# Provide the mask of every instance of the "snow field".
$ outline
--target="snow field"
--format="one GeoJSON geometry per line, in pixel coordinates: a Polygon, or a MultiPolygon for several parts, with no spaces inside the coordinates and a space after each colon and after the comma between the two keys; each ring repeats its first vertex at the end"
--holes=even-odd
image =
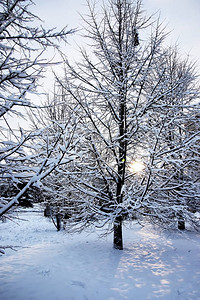
{"type": "Polygon", "coordinates": [[[112,300],[128,299],[132,300],[163,299],[171,300],[175,299],[186,300],[192,299],[196,300],[200,299],[200,246],[199,233],[189,232],[177,233],[163,232],[150,226],[142,227],[133,222],[130,229],[124,225],[124,251],[112,249],[112,235],[100,239],[98,233],[94,231],[71,235],[63,231],[57,232],[54,226],[48,219],[44,218],[42,212],[34,212],[30,210],[22,211],[18,214],[23,220],[14,223],[9,221],[0,225],[0,245],[14,245],[17,252],[6,248],[6,254],[0,257],[0,299],[5,300],[112,300]]]}

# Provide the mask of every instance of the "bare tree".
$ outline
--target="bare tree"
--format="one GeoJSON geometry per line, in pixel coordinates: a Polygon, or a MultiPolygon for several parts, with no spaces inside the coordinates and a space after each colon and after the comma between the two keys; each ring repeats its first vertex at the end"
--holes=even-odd
{"type": "MultiPolygon", "coordinates": [[[[44,54],[48,48],[53,48],[59,50],[60,41],[66,42],[67,35],[75,31],[64,28],[60,31],[55,31],[54,29],[46,30],[41,26],[41,20],[31,12],[30,8],[34,3],[30,0],[2,0],[0,3],[0,120],[1,124],[0,131],[0,173],[2,182],[1,186],[7,182],[11,182],[16,185],[22,180],[29,180],[22,190],[12,199],[1,197],[0,206],[0,216],[4,214],[14,205],[30,185],[32,185],[44,169],[47,162],[46,160],[41,164],[40,169],[36,171],[37,176],[30,179],[30,173],[26,167],[31,164],[31,158],[27,154],[30,150],[31,145],[28,140],[37,138],[39,132],[31,133],[21,128],[16,129],[13,123],[14,119],[22,116],[22,111],[17,108],[22,107],[36,107],[37,105],[31,102],[27,97],[28,92],[35,93],[39,78],[41,77],[45,67],[47,67],[49,63],[44,54]],[[25,169],[29,175],[25,178],[25,169]]],[[[46,159],[49,159],[47,154],[46,159]]]]}
{"type": "Polygon", "coordinates": [[[66,61],[66,74],[63,81],[57,78],[65,92],[67,98],[71,103],[71,107],[76,104],[76,112],[82,124],[81,130],[85,133],[81,145],[83,154],[74,164],[75,171],[70,183],[76,196],[76,210],[70,219],[69,228],[80,230],[92,224],[103,227],[107,223],[111,223],[114,234],[114,248],[123,249],[122,232],[122,220],[129,218],[146,219],[156,221],[166,224],[176,222],[179,214],[187,214],[188,205],[186,199],[191,191],[191,197],[195,198],[195,190],[191,188],[194,180],[185,178],[191,159],[186,164],[186,150],[190,147],[194,153],[193,145],[196,145],[198,132],[188,136],[185,125],[193,110],[198,109],[196,100],[199,96],[196,86],[196,77],[193,66],[186,61],[181,62],[176,53],[176,49],[165,49],[163,42],[166,35],[159,21],[143,16],[141,9],[141,1],[117,0],[110,0],[108,6],[102,9],[102,13],[97,13],[94,5],[88,2],[89,16],[84,19],[86,32],[85,37],[90,40],[90,55],[87,49],[81,49],[82,60],[73,65],[66,61]],[[142,161],[140,173],[131,168],[131,162],[138,163],[142,161]]]}

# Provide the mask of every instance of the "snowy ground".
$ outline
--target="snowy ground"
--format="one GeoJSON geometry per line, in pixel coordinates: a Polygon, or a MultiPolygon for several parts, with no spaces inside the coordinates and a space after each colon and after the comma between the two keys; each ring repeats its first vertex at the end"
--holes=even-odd
{"type": "Polygon", "coordinates": [[[124,251],[112,249],[112,235],[100,240],[96,233],[88,233],[69,235],[64,232],[57,232],[53,224],[43,217],[41,213],[21,212],[20,217],[27,220],[16,223],[8,222],[0,224],[0,245],[7,245],[20,246],[16,252],[10,249],[6,249],[6,254],[0,257],[0,299],[6,300],[107,300],[128,299],[132,300],[161,299],[179,300],[200,299],[200,243],[199,234],[194,232],[174,233],[160,232],[149,226],[143,228],[136,224],[132,224],[132,229],[124,228],[124,251]]]}

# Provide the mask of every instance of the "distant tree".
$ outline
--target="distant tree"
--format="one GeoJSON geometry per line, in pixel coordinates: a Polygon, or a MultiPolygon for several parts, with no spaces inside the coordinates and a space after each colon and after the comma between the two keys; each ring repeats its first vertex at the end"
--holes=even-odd
{"type": "Polygon", "coordinates": [[[153,98],[158,99],[149,111],[146,126],[147,135],[146,139],[147,143],[146,151],[150,153],[148,155],[147,172],[148,176],[147,183],[139,212],[148,217],[154,222],[158,222],[165,226],[169,226],[173,227],[176,221],[179,229],[185,229],[185,220],[197,228],[200,220],[193,215],[194,210],[199,210],[199,176],[197,170],[197,166],[200,162],[199,157],[199,125],[196,124],[195,130],[187,124],[194,124],[199,108],[199,89],[197,83],[197,76],[195,72],[194,64],[180,58],[176,48],[172,48],[167,50],[154,71],[149,82],[149,92],[153,98]],[[159,84],[152,91],[153,82],[159,82],[159,84]]]}
{"type": "Polygon", "coordinates": [[[29,92],[34,93],[38,84],[38,80],[40,79],[45,68],[49,63],[44,54],[48,48],[53,48],[59,50],[61,41],[66,42],[67,35],[75,31],[64,28],[60,31],[56,31],[53,29],[46,30],[41,26],[41,22],[39,18],[31,12],[30,8],[34,3],[30,0],[2,0],[0,3],[0,120],[1,124],[0,131],[0,166],[1,186],[8,182],[17,186],[19,183],[26,182],[23,189],[17,192],[14,198],[10,198],[0,197],[0,216],[6,213],[13,205],[18,203],[19,198],[25,193],[28,187],[38,180],[50,156],[48,153],[45,159],[37,170],[32,167],[33,157],[27,155],[30,151],[31,145],[30,140],[35,140],[40,132],[31,133],[21,128],[17,129],[13,123],[14,119],[22,116],[22,111],[17,108],[26,107],[36,107],[36,105],[29,100],[27,94],[29,92]]]}
{"type": "Polygon", "coordinates": [[[43,109],[38,109],[37,114],[30,112],[29,116],[31,123],[32,132],[41,132],[32,142],[32,155],[34,158],[35,166],[40,166],[45,157],[49,151],[53,150],[50,157],[47,161],[48,168],[53,162],[63,154],[65,155],[60,162],[55,164],[55,168],[49,172],[48,176],[44,177],[41,185],[41,189],[43,197],[42,202],[47,206],[44,213],[46,217],[51,217],[56,227],[60,230],[61,226],[60,222],[66,220],[67,216],[72,214],[70,203],[68,199],[71,198],[71,190],[72,188],[69,183],[69,178],[73,177],[74,167],[74,161],[79,158],[80,152],[81,133],[79,126],[79,117],[77,116],[75,107],[71,107],[67,100],[62,88],[56,83],[52,94],[47,95],[47,98],[43,104],[43,109]]]}
{"type": "Polygon", "coordinates": [[[122,230],[122,224],[124,219],[148,220],[158,222],[164,226],[173,226],[184,219],[194,220],[189,211],[189,199],[197,199],[195,180],[188,174],[190,166],[195,164],[193,156],[199,144],[198,131],[188,133],[186,127],[187,122],[198,107],[199,92],[196,83],[197,78],[192,64],[179,58],[175,48],[166,49],[163,43],[166,35],[159,22],[147,17],[143,17],[141,9],[141,1],[117,0],[111,0],[101,13],[97,13],[94,5],[88,1],[89,16],[84,19],[86,32],[85,37],[91,40],[89,53],[86,49],[81,49],[82,60],[73,65],[67,60],[64,80],[57,79],[61,86],[65,90],[66,98],[78,116],[81,123],[81,129],[84,134],[81,141],[82,155],[74,161],[74,175],[69,182],[76,197],[76,201],[72,200],[73,213],[70,217],[68,224],[68,230],[80,230],[92,224],[98,227],[103,227],[106,223],[112,224],[111,229],[114,233],[114,248],[123,249],[122,230]],[[138,168],[131,166],[133,162],[138,163],[138,168]]]}

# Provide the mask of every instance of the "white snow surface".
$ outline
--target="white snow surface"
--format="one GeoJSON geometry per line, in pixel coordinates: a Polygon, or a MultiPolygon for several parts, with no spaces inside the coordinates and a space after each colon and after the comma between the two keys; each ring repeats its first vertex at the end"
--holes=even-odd
{"type": "Polygon", "coordinates": [[[99,234],[95,231],[78,234],[70,235],[63,231],[57,232],[55,227],[48,219],[44,217],[42,212],[31,212],[40,208],[20,210],[19,215],[23,220],[15,222],[8,221],[0,224],[0,246],[10,245],[15,246],[16,251],[7,248],[5,254],[0,257],[0,300],[7,300],[109,300],[128,299],[132,300],[161,299],[179,300],[200,299],[200,244],[199,233],[188,231],[180,233],[175,233],[159,230],[149,225],[144,227],[132,222],[131,229],[125,226],[123,230],[124,238],[124,251],[117,250],[112,248],[112,235],[99,239],[99,234]]]}

